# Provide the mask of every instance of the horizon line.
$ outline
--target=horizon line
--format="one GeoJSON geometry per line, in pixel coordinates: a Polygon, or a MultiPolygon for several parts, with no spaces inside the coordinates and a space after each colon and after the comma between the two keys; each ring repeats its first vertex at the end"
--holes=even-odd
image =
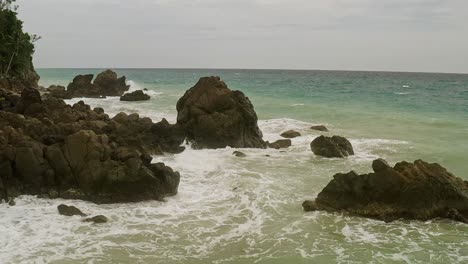
{"type": "Polygon", "coordinates": [[[37,69],[77,69],[81,70],[92,69],[110,69],[123,70],[127,69],[140,70],[199,70],[233,70],[272,71],[312,71],[335,72],[371,72],[394,73],[408,73],[431,74],[446,74],[467,75],[468,73],[458,72],[447,72],[425,71],[405,71],[383,70],[348,70],[342,69],[338,70],[334,69],[293,69],[271,68],[218,68],[178,67],[116,67],[34,67],[37,69]]]}

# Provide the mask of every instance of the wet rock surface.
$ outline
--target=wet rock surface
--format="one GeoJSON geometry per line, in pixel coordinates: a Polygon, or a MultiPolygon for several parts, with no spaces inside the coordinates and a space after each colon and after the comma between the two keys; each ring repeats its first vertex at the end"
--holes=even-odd
{"type": "Polygon", "coordinates": [[[311,149],[314,154],[325,157],[330,158],[342,158],[346,157],[350,155],[354,155],[354,151],[352,146],[350,142],[346,138],[339,136],[325,137],[327,136],[320,136],[316,138],[311,142],[311,149]]]}
{"type": "Polygon", "coordinates": [[[120,101],[146,101],[151,99],[151,97],[143,92],[142,90],[138,90],[130,93],[127,93],[120,97],[120,101]]]}
{"type": "Polygon", "coordinates": [[[252,104],[248,98],[240,91],[236,91],[230,90],[224,82],[218,77],[202,77],[195,86],[189,89],[177,103],[177,124],[184,128],[188,140],[193,143],[193,147],[200,149],[207,148],[223,148],[229,146],[235,148],[265,148],[266,144],[262,138],[262,134],[257,124],[257,117],[252,104]]]}
{"type": "Polygon", "coordinates": [[[333,180],[319,193],[315,201],[307,201],[303,203],[304,210],[309,211],[315,210],[336,211],[343,211],[362,216],[388,221],[399,219],[429,220],[435,218],[447,218],[457,221],[468,223],[468,182],[456,177],[438,164],[433,164],[418,160],[413,163],[402,161],[391,167],[384,161],[380,159],[373,162],[373,173],[359,175],[355,172],[339,173],[333,176],[333,180]]]}

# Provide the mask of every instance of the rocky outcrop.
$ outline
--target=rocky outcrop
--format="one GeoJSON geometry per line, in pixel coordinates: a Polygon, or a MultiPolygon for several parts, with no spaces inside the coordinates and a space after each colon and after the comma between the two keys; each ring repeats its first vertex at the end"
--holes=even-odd
{"type": "Polygon", "coordinates": [[[151,154],[157,154],[163,151],[176,152],[183,150],[180,146],[184,139],[184,134],[177,125],[171,125],[165,120],[155,124],[148,118],[140,118],[137,114],[127,115],[122,113],[111,119],[99,107],[93,110],[81,101],[71,106],[65,104],[62,100],[55,98],[42,99],[36,89],[24,89],[16,103],[9,102],[9,111],[0,111],[0,194],[0,198],[15,197],[22,194],[39,195],[43,197],[90,200],[99,203],[106,203],[136,201],[151,199],[160,199],[166,196],[176,194],[180,175],[161,163],[151,164],[151,154]]]}
{"type": "Polygon", "coordinates": [[[323,125],[318,125],[316,126],[311,126],[310,129],[324,132],[328,132],[329,130],[323,125]]]}
{"type": "Polygon", "coordinates": [[[418,159],[413,163],[399,162],[392,168],[383,160],[375,160],[372,165],[374,172],[360,175],[352,171],[345,174],[340,173],[333,176],[333,180],[319,193],[315,201],[307,201],[302,205],[306,211],[316,210],[335,211],[344,211],[362,216],[389,221],[397,219],[406,219],[427,220],[440,217],[468,223],[468,182],[456,177],[438,164],[431,164],[418,159]]]}
{"type": "Polygon", "coordinates": [[[289,130],[284,132],[281,134],[282,137],[290,139],[291,138],[301,137],[300,136],[302,135],[298,132],[293,130],[289,130]]]}
{"type": "Polygon", "coordinates": [[[281,139],[271,143],[267,142],[268,147],[271,148],[277,149],[286,148],[290,147],[292,143],[290,139],[281,139]]]}
{"type": "Polygon", "coordinates": [[[265,148],[266,144],[262,139],[262,134],[257,124],[257,117],[252,104],[248,98],[240,91],[232,91],[227,86],[219,77],[202,77],[195,86],[189,89],[177,103],[177,112],[178,110],[177,123],[185,130],[188,141],[193,142],[192,146],[199,149],[206,148],[223,148],[229,146],[235,148],[265,148]]]}
{"type": "Polygon", "coordinates": [[[77,97],[84,97],[97,98],[106,96],[102,94],[101,89],[98,85],[92,83],[93,78],[94,78],[93,74],[87,74],[85,75],[79,75],[75,76],[71,83],[67,86],[67,96],[72,98],[77,97]]]}
{"type": "Polygon", "coordinates": [[[354,151],[352,146],[350,142],[346,138],[339,136],[327,137],[322,135],[314,139],[311,143],[311,149],[314,154],[325,157],[330,158],[336,157],[337,158],[342,158],[346,157],[350,155],[354,155],[354,151]]]}
{"type": "Polygon", "coordinates": [[[116,73],[109,69],[108,69],[103,72],[99,73],[94,80],[94,84],[100,87],[100,91],[102,95],[107,96],[120,96],[129,89],[130,86],[126,84],[126,77],[124,76],[118,78],[116,73]]]}
{"type": "Polygon", "coordinates": [[[106,70],[96,76],[94,82],[92,82],[94,75],[90,74],[84,75],[80,75],[76,76],[73,80],[68,86],[65,95],[58,93],[51,93],[51,96],[59,95],[60,98],[64,98],[85,97],[97,98],[109,96],[120,96],[129,89],[130,85],[126,85],[126,77],[124,76],[117,78],[117,74],[111,70],[106,70]]]}
{"type": "Polygon", "coordinates": [[[120,101],[143,101],[150,100],[151,98],[150,96],[146,94],[141,90],[136,90],[136,91],[129,93],[127,93],[120,97],[120,101]]]}

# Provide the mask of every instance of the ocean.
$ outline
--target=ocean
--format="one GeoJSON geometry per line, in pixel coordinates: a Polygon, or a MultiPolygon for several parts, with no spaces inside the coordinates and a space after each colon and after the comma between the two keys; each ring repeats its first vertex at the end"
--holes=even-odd
{"type": "MultiPolygon", "coordinates": [[[[110,117],[120,112],[135,113],[152,118],[155,123],[165,117],[170,122],[176,122],[176,101],[203,76],[220,76],[231,89],[243,91],[251,100],[259,117],[259,126],[266,140],[273,141],[280,138],[279,134],[290,129],[298,130],[303,136],[292,139],[292,147],[283,150],[265,149],[241,149],[248,157],[240,158],[231,155],[235,149],[194,150],[189,147],[182,154],[155,156],[153,161],[165,163],[181,173],[179,193],[163,202],[154,201],[126,204],[100,205],[81,201],[45,200],[26,195],[16,199],[17,206],[0,205],[0,263],[468,263],[468,225],[444,220],[435,220],[424,222],[402,220],[389,223],[337,213],[303,212],[301,204],[305,199],[313,199],[337,173],[354,170],[360,173],[370,172],[372,159],[385,158],[392,166],[396,161],[421,159],[440,164],[459,177],[468,181],[468,74],[325,71],[176,69],[116,69],[118,75],[125,75],[132,90],[147,88],[152,100],[144,102],[120,102],[119,98],[66,100],[71,104],[81,100],[94,107],[103,107],[110,117]],[[315,156],[310,149],[310,142],[321,134],[346,136],[351,142],[357,155],[344,159],[328,159],[315,156]],[[58,214],[56,207],[59,203],[73,204],[87,213],[106,215],[110,220],[108,224],[96,225],[80,222],[79,217],[68,218],[58,214]],[[309,129],[313,125],[326,125],[331,132],[325,133],[309,129]]],[[[53,84],[67,85],[76,74],[97,73],[104,69],[39,69],[40,85],[47,86],[53,84]]]]}

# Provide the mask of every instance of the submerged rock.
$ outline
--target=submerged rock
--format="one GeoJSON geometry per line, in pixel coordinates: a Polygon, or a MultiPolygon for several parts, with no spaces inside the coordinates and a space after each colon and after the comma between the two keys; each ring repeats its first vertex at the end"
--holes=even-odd
{"type": "Polygon", "coordinates": [[[240,91],[232,91],[227,86],[219,77],[202,77],[195,86],[189,89],[177,103],[177,124],[182,126],[186,133],[188,141],[192,142],[194,147],[199,149],[206,148],[224,148],[228,146],[235,148],[265,148],[266,144],[262,139],[262,134],[257,124],[257,117],[252,104],[248,98],[240,91]]]}
{"type": "Polygon", "coordinates": [[[346,157],[350,155],[354,155],[354,151],[352,146],[350,142],[346,138],[339,136],[327,137],[322,135],[314,139],[311,143],[311,149],[314,154],[330,158],[334,157],[341,158],[346,157]]]}
{"type": "Polygon", "coordinates": [[[281,139],[271,143],[267,142],[268,147],[271,148],[277,149],[286,148],[290,147],[292,143],[290,139],[281,139]]]}
{"type": "Polygon", "coordinates": [[[319,125],[315,126],[311,126],[310,128],[314,130],[325,132],[326,132],[330,131],[323,125],[319,125]]]}
{"type": "Polygon", "coordinates": [[[239,151],[235,151],[231,154],[237,157],[245,157],[248,156],[244,153],[239,151]]]}
{"type": "Polygon", "coordinates": [[[281,134],[282,137],[287,138],[292,138],[299,137],[302,135],[298,132],[293,130],[289,130],[284,132],[281,134]]]}
{"type": "Polygon", "coordinates": [[[73,216],[77,215],[82,216],[87,216],[83,212],[74,206],[69,206],[64,204],[60,204],[57,208],[60,215],[69,216],[73,216]]]}
{"type": "Polygon", "coordinates": [[[468,182],[456,177],[438,164],[431,164],[418,159],[414,163],[398,162],[393,168],[387,165],[384,161],[380,159],[373,162],[374,173],[360,175],[352,171],[345,174],[340,173],[333,176],[333,180],[320,192],[314,202],[308,201],[303,203],[304,210],[308,211],[313,210],[338,211],[343,210],[353,214],[388,221],[399,219],[429,220],[435,218],[446,218],[467,223],[468,215],[468,182]]]}
{"type": "Polygon", "coordinates": [[[95,224],[106,223],[108,222],[108,218],[103,215],[99,215],[92,217],[83,219],[82,221],[85,222],[91,222],[95,223],[95,224]]]}
{"type": "Polygon", "coordinates": [[[151,98],[150,96],[146,94],[141,90],[136,90],[136,91],[129,93],[127,93],[120,97],[120,101],[143,101],[150,100],[151,98]]]}

